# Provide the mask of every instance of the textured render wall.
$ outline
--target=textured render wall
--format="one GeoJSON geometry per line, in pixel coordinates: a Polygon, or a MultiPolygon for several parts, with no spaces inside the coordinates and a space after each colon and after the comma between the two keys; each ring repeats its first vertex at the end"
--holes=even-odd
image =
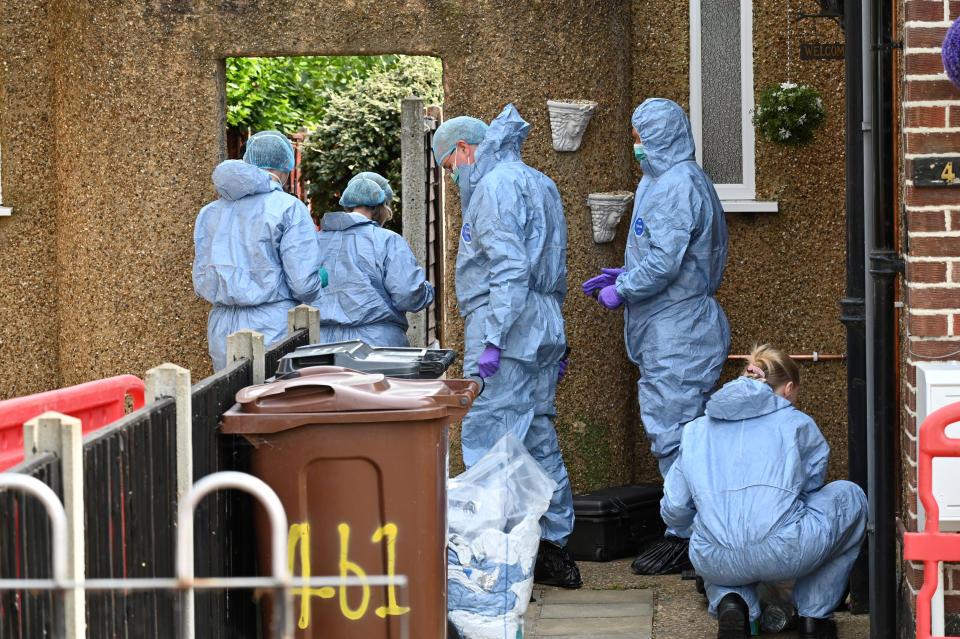
{"type": "MultiPolygon", "coordinates": [[[[60,0],[49,9],[4,6],[2,135],[5,199],[17,209],[14,218],[0,221],[2,281],[0,285],[0,379],[5,397],[124,372],[139,374],[166,359],[192,369],[197,379],[210,372],[205,343],[206,304],[194,298],[190,281],[193,221],[200,206],[215,196],[208,175],[223,155],[222,59],[229,56],[404,53],[439,56],[443,59],[447,117],[468,113],[489,120],[512,100],[533,126],[523,157],[558,182],[568,220],[570,292],[564,311],[574,355],[571,369],[558,394],[558,431],[576,489],[658,477],[637,419],[634,367],[625,359],[621,319],[579,294],[578,284],[602,266],[622,263],[623,229],[611,245],[593,245],[585,200],[588,192],[633,189],[640,174],[631,157],[628,116],[643,98],[660,94],[687,105],[687,3],[583,1],[497,2],[287,0],[269,3],[199,0],[60,0]],[[551,147],[546,99],[587,98],[600,103],[578,152],[557,154],[551,147]]],[[[792,351],[843,352],[843,331],[837,319],[843,281],[842,62],[801,62],[794,57],[794,81],[812,81],[824,92],[831,119],[813,147],[798,152],[757,144],[760,197],[780,200],[780,214],[730,215],[731,258],[721,298],[734,327],[734,351],[743,352],[754,339],[769,339],[792,351]]],[[[834,449],[833,476],[844,474],[843,365],[823,363],[806,366],[803,403],[828,434],[834,449]]],[[[783,2],[755,7],[757,87],[784,79],[783,2]]],[[[447,206],[448,266],[447,345],[459,349],[463,329],[454,305],[452,269],[459,229],[459,203],[454,192],[447,206]]],[[[794,28],[813,39],[839,40],[832,24],[807,21],[794,28]]]]}
{"type": "Polygon", "coordinates": [[[2,137],[4,204],[15,208],[14,217],[0,217],[0,397],[14,396],[55,387],[59,384],[56,262],[57,234],[55,154],[57,147],[54,125],[53,75],[54,67],[49,58],[51,43],[58,40],[48,17],[53,13],[48,3],[39,0],[35,2],[3,3],[0,8],[5,27],[0,81],[3,118],[0,127],[2,137]]]}
{"type": "MultiPolygon", "coordinates": [[[[906,276],[902,290],[905,303],[905,331],[901,330],[901,395],[902,399],[900,449],[902,457],[900,518],[906,530],[917,531],[916,435],[917,431],[916,396],[916,363],[926,360],[956,360],[960,344],[960,222],[960,193],[952,187],[914,187],[911,179],[913,163],[932,155],[956,154],[960,131],[960,91],[946,79],[939,50],[949,25],[960,16],[960,3],[941,0],[908,0],[903,3],[902,31],[905,49],[900,59],[902,107],[901,121],[902,201],[906,234],[906,276]]],[[[947,636],[956,636],[960,631],[960,565],[945,565],[947,636]]],[[[906,561],[903,567],[903,594],[912,608],[923,578],[922,564],[906,561]]]]}
{"type": "MultiPolygon", "coordinates": [[[[443,58],[447,116],[467,113],[490,120],[511,100],[533,126],[524,157],[558,182],[569,221],[571,287],[616,256],[620,249],[593,249],[584,201],[588,192],[629,186],[629,146],[615,145],[629,116],[630,3],[605,1],[505,3],[500,2],[283,0],[269,3],[201,0],[60,0],[51,9],[4,6],[2,56],[5,63],[2,137],[5,197],[16,209],[15,218],[0,222],[3,239],[0,326],[0,394],[16,395],[126,372],[138,374],[166,359],[190,368],[197,379],[210,372],[205,343],[206,304],[194,298],[190,278],[193,221],[200,207],[215,196],[209,175],[224,153],[222,60],[228,56],[410,53],[443,58]],[[579,152],[560,156],[552,150],[545,101],[557,97],[587,97],[601,103],[579,152]]],[[[630,480],[634,402],[621,338],[613,339],[608,352],[591,347],[597,337],[615,333],[615,322],[573,296],[565,309],[576,359],[560,399],[560,431],[578,486],[630,480]]],[[[453,307],[452,267],[447,303],[449,344],[457,349],[462,328],[453,307]]],[[[459,230],[459,203],[451,197],[447,225],[453,241],[459,230]]]]}
{"type": "MultiPolygon", "coordinates": [[[[845,280],[844,61],[800,61],[799,42],[843,42],[842,32],[832,21],[808,20],[790,23],[790,81],[814,85],[822,94],[829,118],[811,146],[800,149],[781,148],[758,138],[756,145],[757,199],[778,201],[778,213],[728,213],[729,255],[724,281],[718,295],[731,325],[731,354],[745,354],[757,341],[767,341],[790,353],[844,354],[846,334],[839,318],[845,280]]],[[[689,26],[688,3],[658,0],[633,4],[634,55],[632,108],[648,97],[667,97],[689,107],[689,26]]],[[[832,447],[829,479],[847,476],[846,373],[843,361],[801,362],[802,388],[798,406],[815,419],[832,447]]],[[[787,80],[786,0],[753,4],[755,95],[767,87],[787,80]]],[[[638,424],[636,475],[647,480],[659,478],[641,428],[638,424]]],[[[739,374],[743,362],[729,363],[720,382],[739,374]]],[[[617,141],[627,147],[631,142],[626,132],[617,141]]],[[[633,185],[641,177],[640,170],[634,168],[633,185]]],[[[626,230],[620,229],[616,241],[622,242],[626,230]]]]}

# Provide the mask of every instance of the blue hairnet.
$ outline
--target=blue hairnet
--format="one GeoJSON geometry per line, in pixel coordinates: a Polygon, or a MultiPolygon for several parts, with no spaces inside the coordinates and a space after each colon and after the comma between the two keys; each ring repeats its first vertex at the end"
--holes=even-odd
{"type": "Polygon", "coordinates": [[[339,203],[346,208],[351,208],[359,206],[368,206],[373,207],[383,203],[386,198],[386,192],[374,180],[367,178],[355,178],[349,182],[343,193],[339,203]]]}
{"type": "Polygon", "coordinates": [[[292,145],[289,140],[284,134],[277,131],[270,130],[259,132],[249,138],[246,143],[246,149],[243,160],[262,169],[270,169],[285,172],[291,172],[295,165],[295,158],[292,145]]]}
{"type": "Polygon", "coordinates": [[[433,152],[438,165],[442,163],[443,159],[455,148],[457,141],[462,140],[469,144],[480,144],[484,139],[489,126],[481,120],[467,116],[458,116],[445,122],[435,131],[433,141],[433,152]]]}
{"type": "Polygon", "coordinates": [[[378,173],[369,171],[365,171],[357,174],[349,181],[351,182],[362,178],[372,180],[378,184],[385,191],[385,203],[389,204],[392,200],[394,196],[394,192],[391,187],[387,179],[378,173]]]}

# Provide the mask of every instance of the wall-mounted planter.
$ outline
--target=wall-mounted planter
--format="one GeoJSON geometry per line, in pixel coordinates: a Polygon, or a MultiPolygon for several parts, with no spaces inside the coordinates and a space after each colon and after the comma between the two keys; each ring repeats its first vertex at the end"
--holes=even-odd
{"type": "Polygon", "coordinates": [[[617,225],[633,199],[634,194],[628,191],[619,191],[617,192],[593,193],[588,195],[587,202],[590,208],[593,230],[593,239],[595,243],[607,243],[612,241],[616,232],[617,225]]]}
{"type": "Polygon", "coordinates": [[[597,102],[583,101],[559,101],[547,100],[550,117],[553,146],[556,151],[574,151],[579,148],[583,134],[597,106],[597,102]]]}

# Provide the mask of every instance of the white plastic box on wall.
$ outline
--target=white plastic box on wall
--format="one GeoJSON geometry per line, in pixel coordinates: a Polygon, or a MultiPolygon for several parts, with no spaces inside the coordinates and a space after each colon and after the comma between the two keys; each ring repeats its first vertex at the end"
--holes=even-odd
{"type": "MultiPolygon", "coordinates": [[[[917,461],[919,459],[919,427],[929,414],[945,406],[960,401],[960,362],[924,362],[917,365],[917,413],[916,418],[918,437],[917,461]]],[[[960,532],[960,458],[950,458],[934,457],[932,465],[932,491],[940,510],[940,532],[960,532]]],[[[935,636],[944,636],[945,630],[943,572],[943,565],[941,561],[938,566],[938,585],[931,602],[931,633],[935,636]]],[[[925,527],[925,513],[922,503],[917,499],[918,530],[923,531],[925,527]]],[[[946,429],[947,436],[960,439],[960,422],[949,425],[946,429]]]]}
{"type": "MultiPolygon", "coordinates": [[[[917,427],[931,413],[949,404],[960,402],[960,362],[925,362],[917,364],[917,427]]],[[[933,458],[933,492],[940,509],[940,521],[941,531],[960,531],[960,458],[933,458]]],[[[954,423],[946,429],[947,436],[960,439],[960,423],[954,423]]],[[[919,527],[922,531],[924,524],[924,513],[922,505],[918,502],[919,527]]]]}

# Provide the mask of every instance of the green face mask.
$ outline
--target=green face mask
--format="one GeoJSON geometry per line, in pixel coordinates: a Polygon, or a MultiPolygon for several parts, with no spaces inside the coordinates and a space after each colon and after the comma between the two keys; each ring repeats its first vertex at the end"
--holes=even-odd
{"type": "Polygon", "coordinates": [[[634,155],[637,161],[643,163],[647,158],[646,154],[641,144],[634,144],[634,155]]]}
{"type": "Polygon", "coordinates": [[[460,174],[459,166],[456,166],[452,174],[452,178],[455,184],[459,186],[460,174]]]}

